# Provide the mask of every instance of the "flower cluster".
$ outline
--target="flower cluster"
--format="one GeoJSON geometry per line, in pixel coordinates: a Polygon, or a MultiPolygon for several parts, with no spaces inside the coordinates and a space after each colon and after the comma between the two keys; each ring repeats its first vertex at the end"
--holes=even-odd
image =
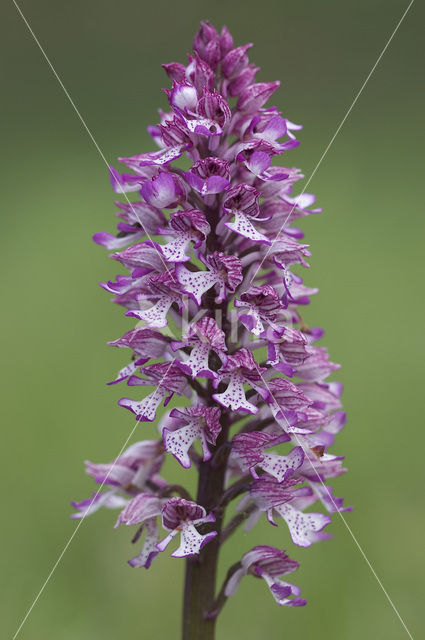
{"type": "MultiPolygon", "coordinates": [[[[313,208],[314,195],[294,195],[294,184],[304,176],[292,166],[276,166],[272,160],[298,146],[295,134],[301,127],[290,122],[275,106],[265,106],[280,82],[256,82],[257,69],[247,58],[251,44],[236,47],[226,27],[219,33],[206,21],[197,32],[187,66],[174,62],[163,66],[173,85],[165,90],[170,110],[160,113],[160,123],[147,129],[159,150],[120,159],[129,172],[110,171],[112,186],[127,201],[117,202],[118,234],[98,233],[94,237],[128,272],[102,285],[126,311],[126,315],[137,320],[136,326],[110,345],[131,349],[131,358],[111,383],[126,383],[129,395],[118,402],[141,422],[157,422],[160,438],[135,443],[110,464],[87,463],[87,471],[102,488],[93,497],[74,504],[76,519],[103,507],[120,510],[116,524],[138,527],[132,542],[144,540],[131,566],[146,568],[180,536],[180,544],[170,555],[191,558],[214,547],[215,553],[242,520],[250,528],[264,515],[275,526],[283,519],[293,543],[304,548],[330,536],[324,530],[332,514],[344,509],[341,498],[334,497],[327,481],[343,473],[342,457],[328,452],[345,420],[340,403],[341,385],[326,379],[339,367],[330,361],[325,347],[316,345],[324,331],[305,326],[300,310],[317,290],[306,286],[296,269],[308,266],[309,250],[295,221],[321,210],[313,208]],[[181,485],[169,484],[160,474],[166,454],[171,454],[185,470],[193,466],[207,478],[214,478],[214,493],[204,491],[201,482],[196,502],[181,485]],[[224,510],[237,498],[236,515],[223,527],[224,510]],[[191,163],[186,171],[175,163],[183,154],[191,163]],[[177,405],[165,413],[159,407],[177,399],[177,405]],[[162,538],[159,523],[166,532],[162,538]]],[[[304,605],[298,589],[280,578],[299,567],[282,549],[261,545],[245,552],[222,590],[222,599],[232,596],[243,576],[263,577],[278,605],[304,605]]]]}

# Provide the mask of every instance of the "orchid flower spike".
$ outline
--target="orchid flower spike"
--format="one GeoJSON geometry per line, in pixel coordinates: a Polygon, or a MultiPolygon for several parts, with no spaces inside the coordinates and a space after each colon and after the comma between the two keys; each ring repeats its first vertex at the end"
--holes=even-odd
{"type": "Polygon", "coordinates": [[[226,26],[219,31],[205,20],[196,33],[187,63],[173,62],[163,65],[170,82],[162,97],[168,102],[157,123],[147,128],[155,147],[144,153],[118,158],[124,169],[109,168],[112,188],[122,201],[116,202],[118,222],[115,234],[108,231],[95,234],[94,241],[111,252],[111,258],[125,271],[100,284],[125,311],[128,329],[109,345],[130,350],[116,374],[105,375],[105,382],[127,388],[118,404],[130,412],[139,439],[107,464],[86,462],[86,472],[99,487],[91,497],[73,502],[73,518],[82,519],[102,508],[118,510],[116,526],[134,527],[133,542],[141,545],[128,562],[133,567],[150,568],[161,554],[186,561],[183,640],[214,636],[215,619],[246,575],[263,580],[278,606],[303,606],[299,588],[285,580],[300,565],[280,547],[306,548],[331,537],[327,530],[335,513],[350,510],[327,482],[345,472],[343,457],[331,449],[346,420],[341,404],[342,386],[331,378],[339,368],[320,342],[325,331],[305,324],[303,310],[317,292],[302,276],[312,253],[296,220],[321,212],[312,196],[296,186],[305,177],[285,155],[298,146],[301,127],[270,102],[281,83],[255,80],[259,69],[250,60],[252,43],[236,45],[226,26]],[[252,529],[261,518],[276,528],[282,542],[278,548],[260,544],[250,549],[241,549],[220,590],[215,583],[220,549],[243,522],[246,529],[252,529]],[[193,482],[183,481],[191,472],[197,479],[196,500],[191,497],[193,482]],[[168,479],[177,468],[184,485],[168,479]],[[233,515],[226,517],[228,507],[234,506],[233,515]]]}

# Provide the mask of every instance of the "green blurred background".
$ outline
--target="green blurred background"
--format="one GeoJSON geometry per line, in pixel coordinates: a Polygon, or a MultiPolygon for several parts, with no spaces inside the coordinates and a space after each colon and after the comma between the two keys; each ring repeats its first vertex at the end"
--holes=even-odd
{"type": "MultiPolygon", "coordinates": [[[[113,229],[114,198],[103,163],[10,0],[3,4],[1,25],[2,69],[2,277],[2,455],[3,491],[1,627],[11,638],[77,524],[69,519],[69,500],[86,498],[94,488],[83,472],[83,460],[108,461],[117,453],[135,422],[115,404],[123,390],[104,384],[124,361],[125,354],[104,345],[132,326],[96,282],[112,277],[116,269],[103,250],[91,242],[93,232],[113,229]]],[[[346,455],[349,473],[332,484],[356,508],[346,519],[414,637],[420,638],[424,605],[423,416],[424,305],[423,292],[423,92],[421,60],[424,10],[416,1],[310,185],[325,213],[302,224],[314,253],[306,282],[321,289],[308,312],[309,321],[327,328],[326,341],[334,360],[343,363],[344,403],[350,420],[339,438],[334,451],[346,455]]],[[[108,160],[153,149],[144,128],[157,120],[156,109],[166,103],[160,88],[169,85],[160,63],[184,59],[201,18],[229,27],[237,44],[253,41],[252,59],[262,67],[259,80],[283,80],[275,102],[292,121],[304,123],[300,148],[288,155],[288,164],[300,166],[309,176],[406,7],[407,1],[380,0],[334,1],[156,2],[96,0],[22,0],[21,7],[108,160]]],[[[113,531],[114,513],[105,511],[85,520],[19,635],[23,639],[179,638],[183,563],[162,555],[148,572],[129,568],[131,530],[113,531]]],[[[269,543],[287,547],[302,566],[294,579],[309,602],[305,609],[278,609],[263,583],[247,579],[224,611],[218,626],[219,640],[298,637],[304,640],[373,638],[391,640],[408,637],[339,516],[330,527],[335,539],[309,549],[294,548],[284,527],[261,526],[228,542],[221,571],[254,544],[269,543]]],[[[155,426],[140,424],[133,439],[154,437],[155,426]]],[[[168,463],[166,476],[178,474],[177,464],[168,463]]]]}

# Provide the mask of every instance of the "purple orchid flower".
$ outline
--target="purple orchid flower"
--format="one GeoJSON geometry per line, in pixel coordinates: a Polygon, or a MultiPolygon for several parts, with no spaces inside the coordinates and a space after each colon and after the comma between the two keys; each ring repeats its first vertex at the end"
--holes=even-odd
{"type": "Polygon", "coordinates": [[[134,375],[129,378],[128,383],[130,386],[151,385],[155,386],[155,390],[147,396],[142,401],[136,401],[126,398],[120,399],[119,405],[133,412],[136,416],[138,421],[153,421],[156,417],[156,412],[160,403],[163,401],[165,407],[171,399],[174,393],[181,395],[187,383],[187,379],[175,363],[160,363],[145,366],[140,369],[148,378],[140,378],[134,375]]]}
{"type": "MultiPolygon", "coordinates": [[[[297,546],[307,547],[316,542],[328,538],[330,535],[321,532],[324,527],[331,522],[331,517],[322,513],[304,513],[299,507],[298,501],[305,499],[305,494],[310,498],[308,491],[303,489],[302,497],[295,495],[288,501],[286,487],[279,485],[276,480],[270,480],[267,478],[260,478],[253,483],[251,490],[251,496],[260,510],[267,512],[268,518],[271,523],[275,524],[273,517],[273,512],[277,513],[287,523],[292,540],[297,546]]],[[[313,497],[313,503],[317,498],[313,497]]]]}
{"type": "Polygon", "coordinates": [[[215,445],[218,436],[221,431],[220,416],[222,411],[217,407],[207,407],[204,405],[197,405],[194,407],[190,407],[183,410],[174,409],[170,412],[173,428],[164,427],[162,433],[164,441],[165,450],[173,454],[184,468],[190,468],[191,462],[189,451],[194,441],[200,439],[202,450],[202,458],[204,462],[210,459],[212,455],[211,450],[208,444],[215,445]]]}
{"type": "Polygon", "coordinates": [[[290,327],[283,327],[275,331],[269,332],[267,336],[268,362],[275,369],[285,374],[291,378],[299,366],[302,365],[308,356],[306,348],[307,340],[303,333],[297,329],[290,327]]]}
{"type": "Polygon", "coordinates": [[[116,486],[123,490],[130,492],[139,491],[145,489],[146,482],[158,473],[161,468],[164,457],[164,453],[162,443],[157,441],[147,441],[137,442],[132,445],[120,456],[110,463],[106,464],[96,464],[86,461],[86,470],[87,474],[93,477],[97,483],[116,486]]]}
{"type": "Polygon", "coordinates": [[[133,543],[137,541],[144,530],[146,531],[145,539],[140,554],[129,561],[130,566],[137,567],[145,567],[147,570],[158,553],[157,545],[158,535],[157,516],[161,515],[162,504],[160,499],[156,495],[140,493],[130,501],[119,515],[115,527],[116,528],[122,524],[129,526],[140,525],[136,535],[133,539],[133,543]]]}
{"type": "Polygon", "coordinates": [[[155,178],[150,181],[144,182],[141,188],[141,194],[148,204],[160,208],[173,208],[184,196],[184,183],[176,176],[167,172],[162,172],[155,178]]]}
{"type": "Polygon", "coordinates": [[[77,511],[70,517],[78,519],[90,515],[103,507],[110,509],[122,508],[127,505],[129,498],[141,491],[147,491],[149,482],[153,481],[161,487],[164,483],[163,479],[158,475],[164,460],[164,450],[161,441],[142,441],[133,444],[111,463],[103,464],[95,464],[86,460],[86,473],[91,476],[101,487],[105,485],[110,487],[107,491],[94,493],[92,497],[71,504],[77,511]]]}
{"type": "Polygon", "coordinates": [[[302,464],[304,460],[304,453],[302,447],[298,446],[291,450],[287,456],[282,456],[275,453],[265,452],[264,450],[291,439],[285,433],[280,436],[271,436],[263,432],[252,432],[250,433],[242,433],[235,435],[232,441],[232,453],[238,461],[241,467],[242,471],[250,471],[254,478],[259,478],[254,468],[257,466],[274,477],[280,482],[285,480],[292,475],[302,464]]]}
{"type": "MultiPolygon", "coordinates": [[[[266,369],[258,366],[251,353],[246,349],[241,349],[228,357],[226,363],[219,372],[220,381],[228,379],[228,384],[227,388],[224,392],[213,394],[213,399],[220,404],[225,407],[254,414],[258,412],[258,407],[247,401],[243,384],[249,384],[262,398],[267,397],[267,391],[261,386],[262,378],[262,374],[266,369]]],[[[218,385],[218,381],[214,379],[213,384],[216,389],[218,385]]]]}
{"type": "Polygon", "coordinates": [[[226,255],[220,252],[215,252],[206,259],[201,255],[199,256],[201,260],[207,267],[208,271],[188,271],[182,264],[176,264],[176,277],[181,286],[183,292],[187,294],[193,298],[199,307],[202,302],[202,295],[214,286],[218,286],[218,291],[217,302],[225,300],[227,292],[233,293],[242,280],[242,273],[241,262],[237,257],[226,255]]]}
{"type": "Polygon", "coordinates": [[[260,242],[270,246],[270,240],[256,229],[252,221],[258,219],[259,212],[258,199],[260,194],[255,188],[249,185],[241,184],[230,189],[227,193],[223,205],[224,210],[234,216],[234,223],[230,222],[224,223],[227,227],[236,233],[249,239],[254,242],[260,242]]]}
{"type": "Polygon", "coordinates": [[[164,90],[169,106],[147,130],[157,149],[119,159],[126,171],[109,170],[112,188],[126,202],[117,202],[117,233],[101,232],[93,237],[126,272],[100,284],[135,324],[109,345],[132,350],[111,384],[127,381],[128,388],[148,386],[141,398],[121,398],[118,404],[131,412],[136,423],[150,422],[161,438],[137,441],[108,464],[86,463],[86,471],[100,488],[91,497],[73,503],[75,519],[82,519],[102,508],[120,510],[116,525],[135,527],[133,542],[142,541],[139,553],[128,562],[133,567],[146,567],[180,535],[179,547],[170,555],[186,559],[183,640],[214,636],[214,625],[220,611],[246,574],[264,579],[278,606],[304,606],[299,589],[282,578],[299,567],[279,548],[256,545],[230,568],[221,589],[216,592],[215,579],[220,549],[244,521],[246,531],[263,518],[275,527],[281,518],[286,524],[275,532],[303,548],[330,537],[324,530],[334,514],[350,510],[327,483],[345,472],[343,457],[332,452],[333,443],[347,419],[341,405],[342,384],[329,379],[338,369],[322,345],[323,329],[306,326],[303,309],[318,291],[300,276],[312,253],[296,220],[319,212],[313,194],[299,193],[298,182],[305,177],[284,155],[298,146],[297,134],[302,127],[267,102],[280,86],[280,82],[256,82],[257,67],[249,60],[252,44],[236,46],[226,26],[220,32],[206,20],[194,37],[193,50],[186,63],[174,62],[163,65],[172,86],[164,90]],[[164,461],[173,457],[183,469],[199,475],[195,502],[187,488],[162,477],[164,461]],[[225,514],[238,498],[232,515],[225,514]],[[284,156],[283,167],[275,161],[284,156]]]}
{"type": "Polygon", "coordinates": [[[227,360],[225,353],[227,349],[224,332],[218,326],[215,320],[209,317],[204,317],[198,322],[192,324],[183,340],[178,342],[171,342],[171,346],[174,351],[183,347],[193,347],[190,356],[187,360],[178,362],[178,364],[183,371],[194,378],[197,377],[204,377],[216,379],[219,374],[209,368],[209,358],[211,350],[218,355],[221,361],[225,363],[227,360]]]}
{"type": "Polygon", "coordinates": [[[278,333],[284,330],[275,323],[281,310],[285,307],[275,289],[269,285],[264,285],[260,287],[256,286],[251,287],[240,296],[240,299],[235,300],[235,307],[244,309],[244,313],[239,314],[239,318],[246,328],[250,330],[254,335],[259,336],[265,331],[264,322],[278,333]]]}
{"type": "Polygon", "coordinates": [[[216,157],[209,157],[198,161],[193,165],[190,171],[185,172],[185,178],[191,188],[200,193],[202,197],[218,194],[230,187],[230,172],[229,163],[222,160],[216,157]]]}
{"type": "Polygon", "coordinates": [[[162,508],[162,523],[165,529],[170,530],[170,533],[160,542],[156,546],[159,551],[164,551],[175,536],[180,532],[181,538],[180,545],[177,550],[172,553],[172,557],[187,557],[197,555],[204,546],[218,534],[215,530],[204,534],[199,533],[196,527],[203,524],[215,522],[215,517],[211,512],[209,515],[203,507],[191,501],[181,498],[172,498],[166,502],[162,508]]]}
{"type": "Polygon", "coordinates": [[[196,209],[190,210],[177,211],[171,214],[168,228],[159,227],[157,232],[164,236],[170,235],[174,238],[165,245],[158,245],[159,248],[166,261],[174,263],[188,261],[192,258],[185,253],[191,242],[193,242],[194,249],[199,249],[210,231],[210,226],[206,220],[204,213],[196,209]]]}
{"type": "Polygon", "coordinates": [[[157,301],[150,307],[143,309],[130,309],[126,315],[135,317],[145,322],[150,328],[162,328],[168,324],[167,314],[174,302],[181,308],[181,295],[179,295],[178,286],[173,274],[163,273],[149,278],[145,283],[145,288],[140,287],[141,292],[132,296],[140,303],[144,303],[149,300],[157,301]]]}
{"type": "Polygon", "coordinates": [[[193,43],[193,49],[199,56],[203,60],[214,70],[223,57],[228,45],[233,46],[233,41],[229,33],[222,32],[222,36],[221,39],[215,28],[207,21],[201,22],[201,26],[194,38],[193,43]],[[230,37],[231,42],[229,44],[227,39],[230,37]]]}
{"type": "Polygon", "coordinates": [[[136,372],[138,366],[142,365],[149,361],[151,358],[156,359],[162,357],[165,353],[167,346],[167,340],[161,333],[147,328],[141,327],[129,331],[117,340],[108,342],[109,346],[124,347],[133,349],[133,356],[130,363],[120,370],[115,380],[107,384],[113,384],[123,381],[136,372]]]}
{"type": "Polygon", "coordinates": [[[69,516],[73,519],[81,519],[94,513],[102,507],[110,509],[122,509],[127,504],[127,500],[123,497],[115,493],[115,490],[100,493],[96,492],[89,498],[84,499],[80,501],[71,501],[71,505],[76,511],[69,516]]]}
{"type": "Polygon", "coordinates": [[[227,597],[233,596],[237,589],[242,578],[247,575],[250,575],[264,579],[270,590],[277,604],[281,606],[302,606],[306,604],[306,600],[297,597],[300,592],[299,588],[280,579],[279,576],[285,575],[294,571],[299,567],[299,563],[289,558],[285,552],[270,546],[261,545],[254,548],[242,556],[241,562],[241,566],[232,576],[229,580],[226,586],[225,593],[227,597]]]}

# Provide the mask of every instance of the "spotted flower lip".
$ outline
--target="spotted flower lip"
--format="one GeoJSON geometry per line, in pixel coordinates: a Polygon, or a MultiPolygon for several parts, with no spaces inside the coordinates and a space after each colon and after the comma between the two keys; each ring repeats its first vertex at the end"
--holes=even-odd
{"type": "Polygon", "coordinates": [[[134,317],[145,322],[148,327],[155,328],[162,328],[168,324],[167,315],[173,303],[177,303],[180,307],[182,303],[174,276],[168,273],[164,273],[149,277],[145,284],[145,288],[142,293],[136,294],[136,300],[140,303],[147,301],[154,301],[152,306],[145,308],[130,309],[125,315],[134,317]]]}
{"type": "MultiPolygon", "coordinates": [[[[258,366],[253,357],[250,351],[244,348],[227,357],[226,363],[219,372],[219,377],[220,381],[224,380],[228,380],[228,385],[226,390],[221,393],[216,393],[212,396],[214,400],[223,406],[231,409],[254,414],[258,412],[258,408],[247,400],[245,395],[244,384],[250,385],[263,399],[269,395],[262,385],[262,373],[266,370],[258,366]]],[[[218,380],[214,380],[213,385],[217,388],[218,380]]]]}
{"type": "Polygon", "coordinates": [[[207,221],[204,213],[196,209],[173,212],[170,217],[169,225],[167,228],[163,227],[158,227],[157,231],[162,235],[168,236],[173,236],[173,239],[165,245],[156,245],[159,249],[166,261],[175,263],[188,261],[192,258],[186,252],[192,241],[194,249],[199,249],[210,231],[210,226],[207,221]]]}
{"type": "MultiPolygon", "coordinates": [[[[259,509],[267,512],[269,521],[273,524],[276,524],[272,513],[276,513],[285,521],[294,544],[304,547],[310,546],[315,542],[328,538],[330,534],[322,533],[322,529],[331,522],[331,517],[322,513],[305,513],[297,507],[296,501],[298,496],[294,493],[289,501],[285,494],[285,487],[282,491],[273,480],[271,482],[266,479],[261,478],[253,483],[251,494],[259,509]]],[[[306,495],[310,496],[312,493],[307,487],[301,490],[301,497],[306,495]]]]}
{"type": "Polygon", "coordinates": [[[139,421],[153,421],[156,417],[156,412],[159,405],[163,401],[165,407],[175,393],[181,396],[187,383],[187,379],[175,363],[163,363],[148,365],[142,368],[142,372],[147,375],[147,379],[132,375],[128,381],[129,386],[153,385],[157,388],[141,401],[132,400],[128,398],[121,398],[118,404],[134,413],[139,421]]]}
{"type": "Polygon", "coordinates": [[[197,115],[192,117],[187,117],[185,114],[181,113],[179,115],[183,123],[189,134],[195,134],[208,137],[215,136],[219,136],[223,133],[222,127],[218,123],[218,122],[209,118],[202,117],[197,115]]]}
{"type": "Polygon", "coordinates": [[[218,436],[221,431],[220,417],[221,413],[217,407],[207,407],[203,405],[196,405],[195,407],[187,408],[182,411],[174,408],[170,413],[170,417],[176,425],[172,431],[170,428],[165,427],[162,432],[166,451],[171,452],[184,468],[190,468],[191,462],[189,451],[194,441],[200,439],[202,450],[202,458],[204,462],[210,459],[212,454],[208,444],[215,445],[218,436]]]}
{"type": "MultiPolygon", "coordinates": [[[[186,149],[190,146],[191,142],[182,140],[180,144],[176,141],[176,144],[170,144],[169,146],[165,146],[158,151],[142,154],[128,158],[120,158],[119,160],[129,165],[138,172],[145,167],[157,167],[164,166],[181,157],[186,149]]],[[[117,173],[113,173],[114,182],[118,183],[116,190],[119,193],[121,193],[120,187],[122,182],[119,178],[117,173]]],[[[128,191],[129,190],[139,190],[140,186],[138,188],[132,189],[130,182],[128,191]]],[[[135,186],[139,183],[135,182],[135,186]]]]}
{"type": "Polygon", "coordinates": [[[218,377],[218,373],[209,367],[209,357],[211,352],[215,352],[222,362],[228,361],[225,353],[227,349],[224,332],[219,328],[215,320],[209,317],[204,317],[198,322],[194,323],[190,326],[186,335],[181,342],[173,341],[170,346],[174,351],[183,347],[193,347],[189,358],[184,361],[178,361],[178,365],[184,372],[193,377],[205,377],[214,379],[218,377]]]}
{"type": "Polygon", "coordinates": [[[162,508],[162,521],[164,528],[171,532],[155,546],[160,551],[164,551],[173,538],[179,533],[181,534],[180,544],[177,550],[172,553],[172,557],[190,557],[198,554],[205,545],[209,542],[218,534],[215,530],[205,534],[200,534],[196,527],[200,525],[215,522],[215,517],[211,512],[209,515],[203,507],[191,501],[181,498],[172,498],[166,501],[162,508]]]}
{"type": "Polygon", "coordinates": [[[321,342],[325,330],[305,324],[304,308],[318,291],[302,273],[310,265],[311,249],[296,221],[320,212],[313,195],[306,193],[297,185],[305,176],[290,160],[301,126],[269,102],[281,83],[255,81],[259,69],[250,59],[252,44],[235,44],[226,26],[220,31],[204,20],[195,35],[188,61],[162,65],[170,81],[163,91],[169,106],[159,110],[158,122],[146,128],[154,147],[146,152],[118,158],[124,169],[109,168],[111,187],[126,202],[116,202],[116,233],[99,232],[92,239],[107,250],[123,272],[101,284],[134,325],[108,345],[131,350],[111,384],[124,383],[131,397],[122,397],[117,404],[131,412],[138,425],[150,439],[135,442],[109,463],[86,462],[86,472],[99,488],[90,498],[72,502],[75,520],[104,509],[118,509],[117,526],[135,527],[132,541],[138,548],[128,564],[147,569],[160,553],[169,552],[173,558],[188,558],[185,591],[185,625],[192,626],[188,637],[203,637],[203,629],[215,619],[244,576],[262,578],[278,606],[301,606],[306,603],[297,587],[284,578],[299,567],[282,549],[261,544],[239,553],[215,599],[210,579],[217,569],[218,552],[243,521],[245,530],[251,530],[261,518],[278,527],[274,534],[305,548],[330,537],[326,528],[334,514],[351,510],[328,483],[346,471],[343,456],[333,452],[334,443],[346,420],[341,401],[342,385],[330,378],[338,369],[321,342]],[[163,470],[171,474],[174,467],[198,474],[196,502],[192,499],[192,489],[164,478],[163,470]],[[227,509],[237,500],[232,516],[226,517],[227,509]],[[204,585],[194,595],[193,584],[204,585]]]}
{"type": "Polygon", "coordinates": [[[288,479],[302,464],[304,460],[304,453],[302,447],[298,446],[291,450],[287,456],[282,456],[275,453],[266,452],[265,450],[289,439],[285,433],[283,436],[272,437],[262,432],[253,432],[249,433],[243,433],[235,435],[232,441],[232,452],[240,464],[243,471],[249,470],[256,479],[258,475],[255,470],[257,466],[281,482],[288,479]]]}
{"type": "Polygon", "coordinates": [[[253,223],[254,219],[258,221],[259,210],[258,199],[260,194],[254,187],[245,184],[241,184],[227,191],[226,197],[223,203],[223,207],[226,212],[234,216],[234,222],[225,222],[226,227],[240,235],[250,239],[251,241],[271,245],[271,241],[263,234],[258,231],[253,223]]]}
{"type": "Polygon", "coordinates": [[[242,280],[242,270],[239,258],[227,255],[222,252],[215,252],[205,259],[201,254],[199,257],[207,268],[207,271],[188,271],[184,266],[179,263],[175,266],[176,277],[181,286],[183,292],[191,296],[198,305],[201,305],[203,294],[213,287],[218,286],[218,291],[217,302],[225,300],[227,292],[233,293],[242,280]]]}

